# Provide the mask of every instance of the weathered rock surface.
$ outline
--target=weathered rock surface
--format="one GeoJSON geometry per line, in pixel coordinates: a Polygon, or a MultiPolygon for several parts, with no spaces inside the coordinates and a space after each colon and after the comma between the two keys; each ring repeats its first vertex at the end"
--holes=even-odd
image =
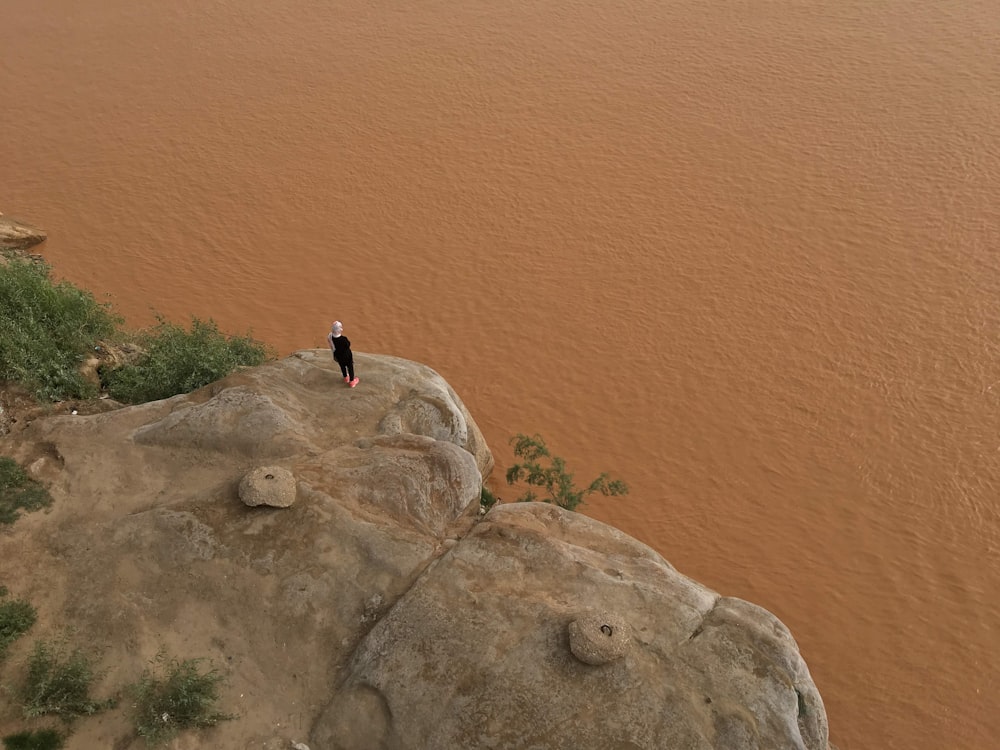
{"type": "Polygon", "coordinates": [[[47,236],[45,231],[11,217],[0,214],[0,250],[26,250],[46,240],[47,236]]]}
{"type": "Polygon", "coordinates": [[[424,573],[360,643],[345,671],[345,678],[315,727],[315,747],[354,750],[365,748],[700,748],[718,750],[761,748],[827,748],[827,726],[822,702],[788,630],[768,612],[738,599],[722,598],[680,574],[642,544],[584,516],[541,504],[500,505],[424,573]],[[573,655],[566,625],[579,620],[578,612],[596,604],[627,622],[633,640],[620,657],[598,666],[586,665],[573,655]],[[371,718],[364,723],[352,720],[359,712],[371,718]]]}
{"type": "MultiPolygon", "coordinates": [[[[229,679],[221,708],[241,715],[206,732],[191,746],[268,747],[305,741],[312,750],[429,750],[457,748],[675,748],[828,750],[823,704],[788,630],[770,614],[747,602],[721,597],[680,574],[647,546],[585,516],[538,504],[501,505],[479,520],[479,490],[494,461],[472,418],[446,382],[424,365],[389,357],[355,354],[362,385],[346,389],[327,350],[311,350],[237,374],[193,394],[98,414],[47,418],[0,439],[0,452],[35,466],[56,500],[48,513],[28,514],[0,536],[0,559],[20,561],[13,570],[5,563],[2,583],[39,607],[37,638],[73,622],[81,642],[101,646],[108,690],[135,679],[161,646],[181,658],[210,657],[229,679]],[[280,511],[243,504],[239,484],[262,470],[286,481],[281,496],[295,503],[280,511]]],[[[71,748],[141,748],[121,710],[75,726],[71,748]]],[[[0,668],[0,683],[14,683],[30,645],[21,639],[0,668]]],[[[17,711],[0,706],[0,733],[19,729],[17,711]]]]}

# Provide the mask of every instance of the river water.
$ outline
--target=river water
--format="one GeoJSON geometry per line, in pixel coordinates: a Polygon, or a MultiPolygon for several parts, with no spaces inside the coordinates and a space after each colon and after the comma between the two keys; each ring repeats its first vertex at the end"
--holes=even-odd
{"type": "Polygon", "coordinates": [[[439,370],[465,399],[504,467],[514,432],[540,432],[584,481],[604,469],[630,482],[630,496],[589,502],[584,511],[633,535],[712,589],[760,603],[791,626],[828,707],[833,741],[843,749],[995,750],[1000,734],[1000,312],[1000,15],[994,0],[841,0],[669,0],[554,0],[550,2],[321,0],[3,0],[0,30],[0,211],[40,224],[51,233],[44,252],[60,275],[105,296],[137,327],[164,315],[213,317],[227,331],[251,331],[283,353],[323,344],[331,319],[340,318],[356,349],[415,358],[439,370]]]}

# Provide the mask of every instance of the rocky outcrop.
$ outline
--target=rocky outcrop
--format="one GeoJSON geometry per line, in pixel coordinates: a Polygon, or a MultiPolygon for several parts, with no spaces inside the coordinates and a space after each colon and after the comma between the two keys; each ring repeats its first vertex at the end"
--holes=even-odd
{"type": "MultiPolygon", "coordinates": [[[[474,421],[448,383],[424,365],[384,356],[355,354],[361,385],[347,390],[327,350],[310,350],[227,378],[190,395],[90,416],[61,416],[37,421],[0,441],[0,450],[26,464],[47,457],[38,470],[56,498],[50,513],[27,515],[0,538],[1,559],[23,561],[3,583],[39,606],[42,623],[74,623],[83,642],[101,644],[110,684],[125,684],[164,646],[181,657],[209,656],[229,679],[222,708],[241,714],[204,735],[204,747],[281,747],[303,742],[314,750],[416,750],[462,748],[663,748],[827,750],[827,724],[821,699],[787,629],[769,613],[747,602],[720,596],[682,575],[647,546],[583,515],[540,504],[501,504],[479,519],[480,487],[494,462],[474,421]]],[[[140,748],[123,718],[79,723],[72,740],[82,747],[140,748]]],[[[0,731],[16,725],[0,709],[0,731]]],[[[0,664],[5,684],[14,677],[0,664]]]]}
{"type": "Polygon", "coordinates": [[[377,623],[353,654],[334,698],[317,723],[313,737],[317,747],[356,750],[364,748],[638,748],[738,750],[753,748],[827,748],[824,707],[789,632],[769,613],[747,602],[721,597],[685,577],[643,545],[581,515],[542,504],[513,504],[496,507],[447,554],[435,562],[377,623]],[[632,630],[631,645],[624,638],[609,648],[589,647],[580,661],[571,628],[608,626],[632,630]],[[577,614],[597,603],[610,617],[577,614]],[[359,712],[371,718],[362,724],[352,720],[359,712]]]}
{"type": "Polygon", "coordinates": [[[0,251],[7,250],[26,250],[45,241],[48,236],[45,231],[16,219],[0,214],[0,251]]]}

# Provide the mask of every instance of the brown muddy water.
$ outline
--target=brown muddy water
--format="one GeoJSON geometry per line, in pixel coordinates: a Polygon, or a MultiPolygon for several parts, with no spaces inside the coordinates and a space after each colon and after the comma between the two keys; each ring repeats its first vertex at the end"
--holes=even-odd
{"type": "Polygon", "coordinates": [[[994,1],[632,0],[358,2],[231,0],[4,0],[0,36],[0,209],[50,230],[45,252],[58,274],[110,298],[135,326],[149,323],[154,309],[172,318],[213,317],[227,330],[251,330],[283,352],[321,345],[331,320],[342,319],[356,349],[418,359],[441,371],[466,401],[505,467],[512,433],[537,431],[585,477],[607,468],[632,484],[629,497],[592,502],[585,511],[649,543],[681,570],[719,591],[765,605],[792,628],[827,704],[834,741],[844,750],[876,748],[996,750],[1000,733],[1000,313],[1000,14],[994,1]]]}

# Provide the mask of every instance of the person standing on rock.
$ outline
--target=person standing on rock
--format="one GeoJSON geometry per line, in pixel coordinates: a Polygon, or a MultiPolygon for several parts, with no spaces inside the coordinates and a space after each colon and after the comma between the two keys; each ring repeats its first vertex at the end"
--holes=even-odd
{"type": "Polygon", "coordinates": [[[353,389],[359,382],[359,378],[355,376],[353,356],[349,339],[343,335],[343,324],[339,321],[335,321],[327,338],[335,361],[339,364],[345,382],[353,389]]]}

